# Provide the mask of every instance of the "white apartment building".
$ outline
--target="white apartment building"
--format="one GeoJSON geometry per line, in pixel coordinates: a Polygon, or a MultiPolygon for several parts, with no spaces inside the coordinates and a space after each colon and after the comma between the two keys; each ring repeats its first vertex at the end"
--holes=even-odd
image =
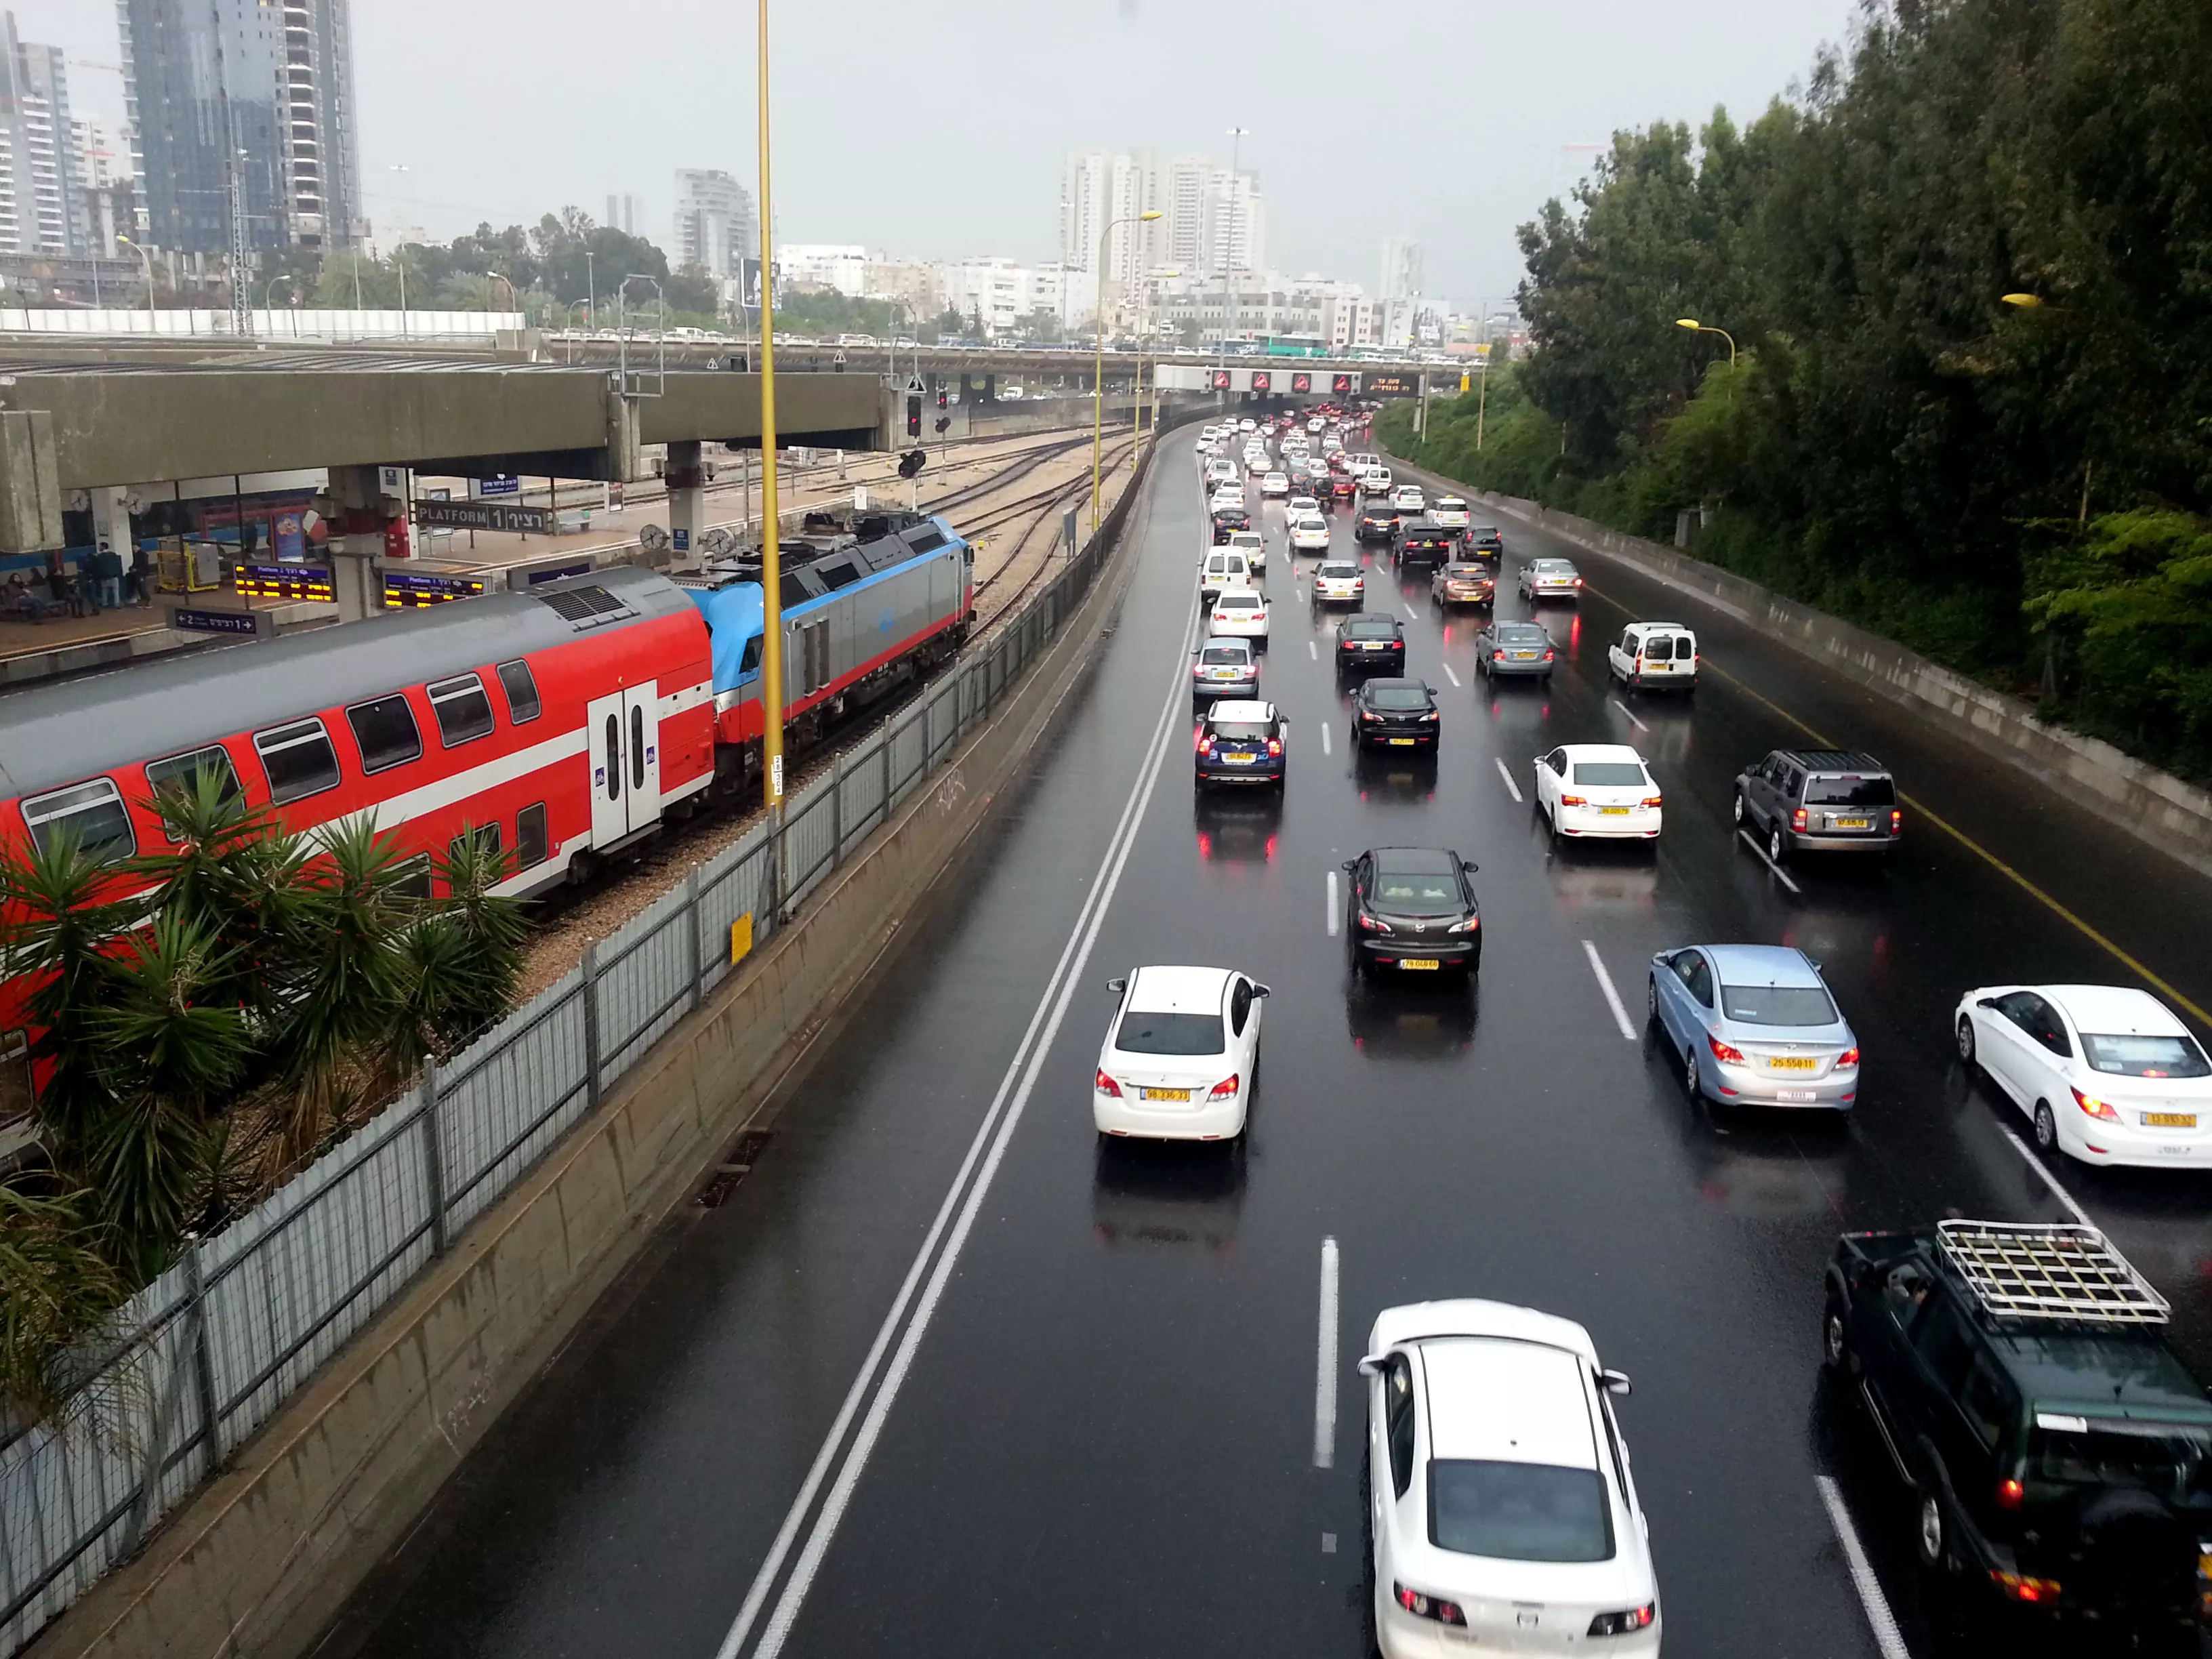
{"type": "Polygon", "coordinates": [[[676,169],[676,204],[671,264],[675,266],[700,265],[715,276],[726,279],[742,276],[743,262],[756,246],[754,209],[750,192],[730,174],[720,169],[676,169]]]}
{"type": "Polygon", "coordinates": [[[1163,218],[1116,229],[1109,251],[1105,276],[1109,303],[1124,294],[1140,272],[1176,271],[1202,277],[1261,271],[1265,265],[1265,207],[1257,175],[1248,170],[1232,171],[1210,157],[1183,155],[1164,162],[1150,150],[1124,154],[1088,149],[1069,153],[1064,171],[1060,216],[1061,264],[1071,270],[1094,274],[1104,226],[1152,210],[1163,218]]]}
{"type": "Polygon", "coordinates": [[[0,252],[77,254],[88,252],[88,202],[82,194],[69,106],[65,64],[62,48],[21,41],[13,13],[7,12],[0,36],[0,252]]]}
{"type": "Polygon", "coordinates": [[[850,297],[861,297],[866,293],[866,275],[869,261],[866,248],[860,245],[786,244],[777,249],[779,276],[782,284],[830,289],[850,297]]]}
{"type": "Polygon", "coordinates": [[[1408,301],[1423,295],[1425,291],[1425,251],[1421,244],[1408,237],[1395,236],[1385,240],[1382,248],[1379,296],[1385,301],[1408,301]]]}
{"type": "Polygon", "coordinates": [[[1007,258],[986,257],[966,259],[941,267],[945,306],[957,311],[973,328],[978,322],[986,336],[1012,333],[1036,312],[1051,313],[1069,330],[1081,326],[1091,315],[1095,286],[1088,273],[1071,272],[1056,264],[1034,265],[1007,258]]]}

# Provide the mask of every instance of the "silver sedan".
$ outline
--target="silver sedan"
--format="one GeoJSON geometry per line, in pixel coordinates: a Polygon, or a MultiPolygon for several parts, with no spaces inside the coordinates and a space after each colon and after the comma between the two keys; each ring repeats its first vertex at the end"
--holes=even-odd
{"type": "Polygon", "coordinates": [[[1858,1044],[1811,958],[1787,946],[1723,945],[1692,946],[1659,953],[1651,959],[1646,999],[1650,1024],[1669,1039],[1682,1059],[1685,1086],[1692,1097],[1729,1105],[1848,1109],[1855,1103],[1860,1077],[1858,1044]]]}
{"type": "Polygon", "coordinates": [[[1530,560],[1521,568],[1517,587],[1522,599],[1532,601],[1547,598],[1577,600],[1583,581],[1572,562],[1567,559],[1546,557],[1530,560]]]}

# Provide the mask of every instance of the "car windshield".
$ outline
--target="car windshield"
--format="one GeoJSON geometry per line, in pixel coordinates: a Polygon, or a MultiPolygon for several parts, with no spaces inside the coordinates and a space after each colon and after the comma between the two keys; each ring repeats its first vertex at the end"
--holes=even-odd
{"type": "Polygon", "coordinates": [[[2203,1078],[2212,1073],[2204,1054],[2192,1038],[2185,1035],[2095,1035],[2084,1032],[2081,1036],[2087,1060],[2096,1071],[2111,1074],[2146,1078],[2203,1078]]]}
{"type": "Polygon", "coordinates": [[[1810,777],[1806,783],[1804,799],[1808,805],[1869,807],[1888,807],[1895,804],[1896,797],[1893,779],[1884,776],[1810,777]]]}
{"type": "Polygon", "coordinates": [[[1648,781],[1643,766],[1634,762],[1576,762],[1572,769],[1574,783],[1583,786],[1639,787],[1648,781]]]}
{"type": "Polygon", "coordinates": [[[1132,1010],[1124,1015],[1114,1042],[1117,1049],[1127,1053],[1172,1055],[1199,1055],[1219,1054],[1224,1051],[1223,1023],[1218,1014],[1132,1010]]]}
{"type": "Polygon", "coordinates": [[[1448,873],[1376,870],[1372,902],[1395,912],[1415,915],[1457,915],[1465,908],[1465,899],[1457,880],[1448,873]]]}
{"type": "Polygon", "coordinates": [[[1206,664],[1224,665],[1242,665],[1249,660],[1248,652],[1243,646],[1210,646],[1201,653],[1201,661],[1206,664]]]}
{"type": "Polygon", "coordinates": [[[1571,574],[1573,567],[1565,562],[1552,560],[1537,560],[1531,566],[1533,573],[1546,575],[1564,575],[1571,574]]]}
{"type": "Polygon", "coordinates": [[[1759,987],[1723,985],[1722,1009],[1728,1018],[1742,1024],[1773,1026],[1808,1027],[1836,1024],[1838,1017],[1826,990],[1819,987],[1759,987]]]}
{"type": "Polygon", "coordinates": [[[1423,689],[1417,687],[1370,685],[1366,691],[1367,700],[1376,708],[1386,710],[1416,710],[1428,708],[1431,702],[1429,694],[1423,689]]]}
{"type": "Polygon", "coordinates": [[[2040,1413],[2030,1441],[2030,1477],[2061,1484],[2098,1487],[2124,1486],[2154,1492],[2168,1502],[2197,1507],[2212,1507],[2212,1427],[2203,1425],[2061,1418],[2040,1413]]]}
{"type": "Polygon", "coordinates": [[[1531,625],[1500,625],[1493,636],[1499,643],[1517,646],[1528,646],[1549,643],[1549,635],[1544,629],[1531,625]]]}
{"type": "Polygon", "coordinates": [[[1302,532],[1327,532],[1327,523],[1320,518],[1309,516],[1297,520],[1293,527],[1302,532]]]}
{"type": "Polygon", "coordinates": [[[1211,729],[1215,737],[1225,739],[1257,741],[1265,739],[1273,734],[1267,724],[1241,721],[1224,721],[1214,724],[1211,729]]]}
{"type": "Polygon", "coordinates": [[[1358,639],[1384,639],[1395,637],[1397,627],[1393,621],[1384,618],[1370,621],[1354,621],[1346,624],[1345,630],[1347,636],[1358,639]]]}
{"type": "Polygon", "coordinates": [[[1549,1465],[1483,1461],[1435,1459],[1429,1465],[1431,1542],[1440,1549],[1499,1559],[1560,1562],[1589,1562],[1610,1559],[1614,1553],[1609,1505],[1601,1477],[1595,1471],[1549,1465]]]}

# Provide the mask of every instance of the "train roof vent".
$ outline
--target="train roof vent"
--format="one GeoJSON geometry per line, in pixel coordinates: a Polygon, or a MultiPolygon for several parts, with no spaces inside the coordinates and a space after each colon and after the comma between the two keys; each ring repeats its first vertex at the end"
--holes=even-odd
{"type": "Polygon", "coordinates": [[[908,542],[914,553],[918,555],[931,552],[945,544],[947,539],[942,532],[933,526],[917,533],[909,533],[908,542]]]}
{"type": "Polygon", "coordinates": [[[579,632],[637,615],[636,610],[598,584],[542,592],[534,596],[570,623],[579,632]]]}

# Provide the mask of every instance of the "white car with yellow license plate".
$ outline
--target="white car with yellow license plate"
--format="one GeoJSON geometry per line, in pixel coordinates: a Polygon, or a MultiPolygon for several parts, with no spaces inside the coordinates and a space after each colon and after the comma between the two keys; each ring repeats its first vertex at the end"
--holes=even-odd
{"type": "Polygon", "coordinates": [[[1285,502],[1285,513],[1288,519],[1294,520],[1302,515],[1319,513],[1322,509],[1320,501],[1311,494],[1302,493],[1292,495],[1285,502]]]}
{"type": "Polygon", "coordinates": [[[1102,1135],[1190,1141],[1231,1140],[1244,1133],[1256,1067],[1264,1001],[1270,990],[1238,970],[1194,966],[1151,966],[1108,983],[1120,1000],[1099,1054],[1093,1087],[1094,1124],[1102,1135]]]}
{"type": "Polygon", "coordinates": [[[1225,550],[1241,553],[1246,559],[1252,576],[1255,579],[1264,576],[1266,562],[1266,546],[1264,536],[1258,531],[1233,532],[1224,547],[1225,550]]]}
{"type": "Polygon", "coordinates": [[[1954,1038],[1960,1061],[1979,1070],[2029,1117],[2038,1146],[2093,1164],[2212,1168],[2212,1064],[2197,1039],[2160,1000],[2139,988],[2081,985],[2014,986],[1978,988],[1962,997],[1954,1013],[1954,1038]]]}
{"type": "Polygon", "coordinates": [[[1622,635],[1607,647],[1608,675],[1629,689],[1665,689],[1694,691],[1699,666],[1696,634],[1684,624],[1664,622],[1628,623],[1622,635]]]}
{"type": "Polygon", "coordinates": [[[1580,744],[1559,746],[1534,761],[1535,800],[1555,837],[1656,841],[1662,827],[1662,795],[1642,757],[1631,746],[1620,744],[1580,744]]]}
{"type": "Polygon", "coordinates": [[[1293,514],[1289,522],[1289,540],[1292,553],[1312,552],[1326,552],[1330,545],[1331,534],[1328,520],[1315,509],[1302,514],[1293,514]]]}
{"type": "Polygon", "coordinates": [[[1419,514],[1423,514],[1425,505],[1425,493],[1418,483],[1399,486],[1393,491],[1391,498],[1394,505],[1407,513],[1419,514]]]}
{"type": "Polygon", "coordinates": [[[1269,632],[1268,605],[1261,592],[1248,586],[1226,586],[1217,594],[1207,614],[1206,628],[1211,637],[1250,639],[1259,651],[1266,650],[1269,632]]]}
{"type": "Polygon", "coordinates": [[[1360,495],[1364,499],[1389,495],[1393,487],[1392,477],[1388,469],[1374,467],[1358,474],[1360,495]]]}
{"type": "Polygon", "coordinates": [[[1522,565],[1517,584],[1522,599],[1533,602],[1545,599],[1562,599],[1578,601],[1583,580],[1571,562],[1563,558],[1545,557],[1532,560],[1522,565]]]}
{"type": "Polygon", "coordinates": [[[1469,527],[1471,521],[1469,505],[1464,498],[1447,495],[1439,496],[1429,509],[1427,516],[1441,527],[1463,531],[1469,527]]]}
{"type": "Polygon", "coordinates": [[[1648,1531],[1612,1401],[1630,1392],[1629,1378],[1600,1365],[1589,1333],[1576,1322],[1526,1307],[1465,1298],[1388,1308],[1375,1320],[1359,1368],[1369,1395],[1363,1477],[1371,1548],[1375,1640],[1385,1659],[1488,1653],[1632,1656],[1647,1659],[1660,1653],[1662,1620],[1648,1531]]]}
{"type": "Polygon", "coordinates": [[[1348,603],[1357,605],[1363,602],[1364,592],[1364,567],[1355,561],[1328,561],[1316,567],[1313,580],[1313,599],[1317,604],[1348,603]]]}
{"type": "Polygon", "coordinates": [[[1255,574],[1247,554],[1242,550],[1225,545],[1211,548],[1202,558],[1200,582],[1201,604],[1210,607],[1215,597],[1226,586],[1251,586],[1255,574]]]}
{"type": "Polygon", "coordinates": [[[1289,477],[1282,471],[1269,471],[1263,475],[1260,485],[1260,493],[1263,498],[1283,498],[1288,495],[1290,489],[1289,477]]]}

